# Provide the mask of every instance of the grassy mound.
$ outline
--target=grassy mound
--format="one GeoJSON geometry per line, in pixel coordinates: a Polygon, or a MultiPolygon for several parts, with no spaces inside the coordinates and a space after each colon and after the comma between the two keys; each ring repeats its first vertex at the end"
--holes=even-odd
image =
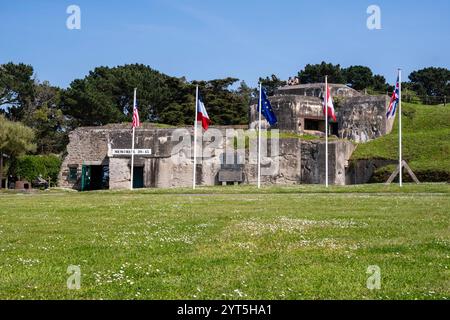
{"type": "MultiPolygon", "coordinates": [[[[408,104],[403,103],[403,148],[404,158],[422,181],[435,182],[450,182],[450,108],[442,106],[432,106],[408,104]]],[[[393,132],[389,135],[380,138],[365,144],[359,144],[352,158],[354,160],[362,160],[373,159],[394,160],[398,159],[398,117],[395,122],[393,132]]],[[[393,172],[394,166],[381,168],[375,173],[374,181],[386,181],[387,177],[393,172]]]]}

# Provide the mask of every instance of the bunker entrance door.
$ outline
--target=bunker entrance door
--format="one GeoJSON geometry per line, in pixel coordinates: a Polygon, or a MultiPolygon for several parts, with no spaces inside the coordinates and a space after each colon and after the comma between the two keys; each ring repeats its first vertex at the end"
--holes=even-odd
{"type": "Polygon", "coordinates": [[[100,190],[109,188],[109,167],[100,165],[82,165],[81,187],[81,191],[89,191],[100,190]]]}
{"type": "Polygon", "coordinates": [[[133,172],[133,188],[136,189],[140,189],[144,188],[144,167],[134,167],[133,172]]]}
{"type": "Polygon", "coordinates": [[[339,127],[338,123],[333,122],[331,123],[330,124],[330,131],[331,135],[339,136],[339,127]]]}

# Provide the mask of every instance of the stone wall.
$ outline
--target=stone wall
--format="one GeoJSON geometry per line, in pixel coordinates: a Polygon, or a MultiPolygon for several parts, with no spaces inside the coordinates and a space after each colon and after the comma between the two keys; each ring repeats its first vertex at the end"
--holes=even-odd
{"type": "MultiPolygon", "coordinates": [[[[389,103],[389,97],[382,95],[380,96],[358,96],[339,99],[335,99],[335,104],[338,126],[339,138],[351,140],[361,143],[369,141],[385,135],[391,133],[394,120],[387,120],[386,114],[389,103]]],[[[287,95],[285,96],[274,96],[270,98],[273,109],[278,119],[278,123],[274,128],[286,131],[302,134],[309,132],[305,132],[305,119],[324,121],[323,108],[321,99],[314,97],[294,95],[287,95]]],[[[250,106],[249,120],[250,119],[250,128],[257,128],[259,116],[257,103],[250,106]]],[[[263,118],[263,128],[269,128],[267,121],[263,118]]]]}
{"type": "Polygon", "coordinates": [[[370,182],[375,171],[380,168],[393,164],[398,166],[398,161],[388,160],[382,160],[372,159],[370,160],[358,160],[352,161],[347,169],[346,176],[346,184],[353,185],[362,184],[366,184],[370,182]]]}
{"type": "MultiPolygon", "coordinates": [[[[263,154],[268,156],[262,158],[261,162],[262,172],[261,180],[262,184],[269,185],[273,184],[282,185],[289,185],[301,183],[301,175],[300,171],[301,165],[301,140],[292,138],[294,139],[279,139],[279,154],[276,156],[272,154],[272,148],[270,139],[267,144],[268,146],[267,151],[263,151],[263,154]],[[273,171],[275,171],[273,174],[267,175],[273,171]]],[[[244,168],[245,176],[245,182],[248,184],[257,184],[257,162],[252,164],[249,160],[247,155],[246,164],[244,168]]],[[[266,144],[263,138],[263,146],[266,144]]]]}
{"type": "Polygon", "coordinates": [[[352,140],[361,143],[367,142],[390,133],[392,131],[393,121],[395,120],[387,120],[386,115],[389,102],[389,97],[384,95],[379,96],[363,96],[350,98],[343,100],[342,104],[337,110],[337,114],[339,126],[339,138],[352,140]]]}
{"type": "MultiPolygon", "coordinates": [[[[70,142],[67,148],[67,155],[63,162],[59,177],[59,183],[61,187],[80,189],[80,181],[69,181],[69,168],[76,168],[80,178],[83,164],[109,166],[110,189],[129,189],[131,156],[117,156],[112,153],[112,149],[131,149],[131,130],[128,124],[91,128],[80,128],[69,134],[70,142]]],[[[192,138],[177,154],[177,161],[174,163],[174,146],[180,142],[170,140],[175,129],[159,129],[149,123],[136,131],[136,149],[152,149],[152,155],[143,157],[136,157],[135,165],[144,168],[144,187],[168,188],[173,187],[188,187],[192,186],[193,162],[191,151],[193,128],[188,128],[192,138]]],[[[335,99],[338,122],[338,132],[339,138],[361,142],[366,142],[391,133],[394,120],[386,120],[386,113],[389,101],[388,96],[363,96],[358,92],[346,86],[331,84],[331,92],[335,99]]],[[[263,158],[263,173],[274,166],[279,166],[279,172],[261,177],[264,184],[323,184],[325,180],[325,143],[320,141],[302,141],[298,139],[279,139],[280,155],[263,158]]],[[[325,125],[322,104],[323,84],[309,84],[278,88],[278,94],[270,99],[279,122],[275,128],[285,132],[305,134],[305,120],[318,125],[320,130],[325,125]]],[[[355,147],[348,141],[336,141],[329,144],[330,184],[361,183],[367,182],[377,164],[358,164],[353,170],[348,168],[348,162],[355,147]]],[[[218,177],[220,171],[227,168],[223,164],[223,155],[227,147],[224,141],[213,150],[211,158],[198,163],[196,180],[199,185],[219,185],[218,177]]],[[[249,159],[247,150],[245,165],[237,168],[243,172],[244,183],[257,184],[257,164],[249,159]]],[[[249,128],[256,128],[258,124],[258,107],[256,103],[249,108],[249,128]]],[[[215,127],[224,133],[228,127],[215,127]]],[[[264,119],[262,128],[269,128],[268,124],[264,119]]],[[[203,142],[203,148],[210,144],[212,140],[203,142]]],[[[267,151],[270,156],[272,148],[269,143],[267,151]]],[[[249,148],[256,147],[253,142],[249,148]]]]}
{"type": "MultiPolygon", "coordinates": [[[[308,184],[324,184],[326,179],[325,171],[326,155],[326,146],[324,142],[314,141],[302,141],[301,160],[301,183],[308,184]]],[[[346,185],[346,169],[349,164],[349,160],[355,148],[351,142],[345,141],[336,141],[329,144],[329,180],[330,184],[342,185],[346,185]]]]}
{"type": "MultiPolygon", "coordinates": [[[[285,131],[300,133],[304,133],[305,124],[304,122],[304,118],[321,120],[324,119],[321,99],[314,97],[290,95],[288,96],[275,96],[270,98],[271,104],[275,114],[276,114],[278,121],[276,128],[285,131]]],[[[253,104],[250,107],[249,121],[250,119],[250,128],[257,128],[259,117],[258,104],[253,104]]],[[[268,128],[270,127],[267,121],[263,117],[262,128],[268,128]]]]}
{"type": "Polygon", "coordinates": [[[67,147],[67,155],[64,159],[62,165],[58,178],[59,187],[70,188],[80,189],[80,180],[73,182],[69,182],[69,168],[76,168],[80,178],[83,164],[90,165],[108,165],[109,161],[108,154],[108,150],[109,130],[102,128],[80,128],[68,134],[70,142],[67,147]]]}
{"type": "MultiPolygon", "coordinates": [[[[131,157],[123,156],[118,157],[112,154],[112,149],[129,149],[131,145],[131,129],[80,128],[70,134],[70,142],[68,146],[68,154],[62,164],[59,183],[60,187],[80,189],[81,165],[109,165],[109,189],[128,189],[130,182],[131,157]],[[78,181],[72,182],[68,180],[69,167],[78,167],[78,181]]],[[[171,140],[173,129],[138,129],[136,133],[136,149],[152,149],[152,156],[140,157],[135,157],[135,166],[144,168],[144,186],[150,188],[192,187],[193,162],[190,147],[192,137],[186,146],[175,152],[173,147],[180,142],[171,140]]],[[[324,183],[324,143],[319,141],[311,142],[298,139],[281,139],[278,141],[280,153],[274,156],[271,149],[276,150],[270,139],[262,154],[268,154],[262,160],[262,184],[279,184],[283,185],[303,183],[324,183]]],[[[223,161],[227,143],[224,141],[212,151],[212,156],[208,159],[198,161],[197,172],[197,185],[219,185],[219,172],[225,167],[223,161]]],[[[353,144],[343,141],[330,143],[330,184],[345,184],[345,165],[351,154],[353,144]]],[[[249,150],[246,150],[245,163],[242,167],[245,184],[257,184],[257,170],[256,159],[249,159],[249,150]]],[[[212,142],[212,138],[203,142],[204,148],[212,142]]],[[[267,144],[263,138],[263,147],[267,144]]],[[[193,131],[189,129],[192,136],[193,131]]]]}

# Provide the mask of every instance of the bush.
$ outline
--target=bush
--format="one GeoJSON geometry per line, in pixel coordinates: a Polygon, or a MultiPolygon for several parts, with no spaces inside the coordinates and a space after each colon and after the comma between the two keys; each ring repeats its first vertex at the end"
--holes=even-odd
{"type": "Polygon", "coordinates": [[[27,156],[22,156],[17,159],[13,167],[13,174],[22,179],[25,179],[31,182],[36,179],[40,176],[46,180],[50,177],[52,184],[56,184],[61,164],[61,159],[55,155],[39,156],[29,155],[25,155],[27,156]]]}

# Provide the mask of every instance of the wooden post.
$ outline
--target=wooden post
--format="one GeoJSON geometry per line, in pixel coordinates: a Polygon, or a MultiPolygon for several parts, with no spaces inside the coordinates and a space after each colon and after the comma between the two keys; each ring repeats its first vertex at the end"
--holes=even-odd
{"type": "Polygon", "coordinates": [[[399,165],[390,177],[386,183],[386,185],[390,185],[399,174],[401,170],[401,168],[405,168],[408,173],[416,184],[420,184],[420,182],[417,177],[409,166],[406,161],[403,160],[400,167],[400,165],[399,165]]]}
{"type": "Polygon", "coordinates": [[[407,171],[413,180],[416,184],[420,184],[420,182],[417,177],[409,166],[406,161],[403,161],[403,166],[407,171]]]}

